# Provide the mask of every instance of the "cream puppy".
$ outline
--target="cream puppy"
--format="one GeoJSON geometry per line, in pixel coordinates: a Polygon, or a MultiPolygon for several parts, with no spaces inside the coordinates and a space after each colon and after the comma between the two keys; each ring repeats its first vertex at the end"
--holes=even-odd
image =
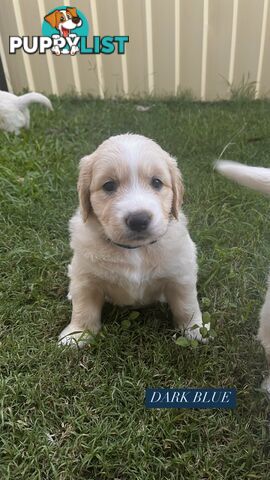
{"type": "Polygon", "coordinates": [[[202,326],[202,318],[197,298],[196,282],[197,276],[196,248],[188,233],[186,216],[180,211],[183,195],[183,187],[181,175],[175,160],[152,140],[140,135],[126,134],[112,137],[102,143],[93,154],[85,157],[81,160],[78,187],[80,207],[70,221],[71,244],[74,254],[69,268],[70,286],[69,293],[73,305],[71,322],[61,333],[59,339],[61,344],[84,344],[79,340],[85,330],[90,330],[94,335],[101,329],[101,311],[105,301],[119,305],[142,306],[161,301],[168,302],[174,317],[175,326],[184,328],[188,337],[202,339],[198,328],[192,326],[202,326]]]}
{"type": "Polygon", "coordinates": [[[31,103],[38,103],[42,104],[48,108],[48,109],[53,110],[50,100],[42,94],[34,92],[29,93],[21,96],[17,96],[13,94],[8,92],[0,91],[0,130],[12,133],[19,134],[21,128],[29,128],[30,124],[30,113],[28,108],[31,103]]]}
{"type": "MultiPolygon", "coordinates": [[[[216,162],[216,169],[222,174],[230,179],[235,181],[245,186],[261,192],[270,195],[270,169],[268,168],[248,166],[235,162],[225,160],[216,162]]],[[[260,313],[260,322],[258,334],[258,338],[263,346],[265,350],[266,355],[269,366],[270,366],[270,274],[268,280],[268,287],[264,303],[260,313]]],[[[262,387],[270,393],[270,374],[263,382],[262,387]]]]}

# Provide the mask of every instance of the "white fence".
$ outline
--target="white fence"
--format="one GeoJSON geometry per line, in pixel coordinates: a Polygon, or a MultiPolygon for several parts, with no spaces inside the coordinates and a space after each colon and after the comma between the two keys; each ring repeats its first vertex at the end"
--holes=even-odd
{"type": "Polygon", "coordinates": [[[103,97],[120,95],[128,97],[151,94],[163,96],[177,94],[188,89],[195,97],[205,100],[228,98],[230,90],[229,85],[238,86],[244,78],[250,82],[256,82],[256,97],[270,94],[270,15],[269,0],[81,0],[65,2],[61,0],[1,0],[0,19],[0,43],[1,55],[8,86],[11,91],[19,92],[26,88],[47,93],[63,94],[72,91],[103,97]],[[76,7],[84,13],[91,27],[91,35],[128,35],[130,39],[125,55],[62,55],[57,57],[49,52],[45,55],[29,55],[20,51],[13,55],[9,55],[9,35],[41,35],[41,26],[44,16],[52,9],[62,5],[76,7]]]}

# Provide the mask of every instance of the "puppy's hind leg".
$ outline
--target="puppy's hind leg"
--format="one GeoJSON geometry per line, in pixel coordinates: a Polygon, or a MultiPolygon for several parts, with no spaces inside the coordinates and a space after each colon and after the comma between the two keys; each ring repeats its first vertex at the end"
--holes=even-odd
{"type": "Polygon", "coordinates": [[[269,369],[269,375],[265,379],[262,384],[262,388],[270,394],[270,274],[268,280],[268,288],[266,294],[265,300],[260,314],[260,323],[258,333],[258,338],[263,346],[265,351],[269,369]]]}

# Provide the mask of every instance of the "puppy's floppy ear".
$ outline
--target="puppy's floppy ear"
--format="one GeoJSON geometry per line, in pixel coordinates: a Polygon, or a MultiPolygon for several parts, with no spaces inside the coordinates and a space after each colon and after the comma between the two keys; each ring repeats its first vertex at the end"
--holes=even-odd
{"type": "Polygon", "coordinates": [[[77,11],[78,10],[74,7],[68,7],[66,10],[73,16],[71,17],[76,17],[78,16],[77,11]]]}
{"type": "Polygon", "coordinates": [[[92,177],[94,154],[87,156],[83,157],[80,161],[79,173],[79,177],[77,185],[78,194],[79,194],[80,207],[83,220],[85,223],[92,210],[90,198],[90,185],[92,177]]]}
{"type": "Polygon", "coordinates": [[[180,171],[178,167],[176,159],[170,156],[168,156],[168,164],[171,176],[172,188],[173,192],[173,196],[171,212],[173,216],[177,219],[178,219],[178,213],[183,201],[184,189],[181,172],[180,171]]]}
{"type": "Polygon", "coordinates": [[[56,10],[51,13],[45,16],[44,19],[46,21],[54,28],[56,27],[57,21],[57,10],[56,10]]]}

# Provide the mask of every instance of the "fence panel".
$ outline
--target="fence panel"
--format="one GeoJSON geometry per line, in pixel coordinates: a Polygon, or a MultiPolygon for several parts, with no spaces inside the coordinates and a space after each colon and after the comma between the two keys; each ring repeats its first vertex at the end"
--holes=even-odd
{"type": "Polygon", "coordinates": [[[219,98],[228,98],[230,91],[229,84],[236,88],[243,82],[256,82],[256,98],[270,93],[270,62],[268,58],[268,52],[270,44],[270,0],[165,0],[72,0],[66,2],[62,0],[1,0],[0,33],[1,58],[8,88],[18,93],[26,89],[58,94],[73,92],[103,97],[123,96],[127,97],[148,95],[169,96],[189,90],[194,97],[203,100],[211,100],[219,98]],[[89,43],[92,44],[92,35],[128,35],[131,41],[126,46],[126,54],[98,55],[82,54],[54,56],[50,51],[43,55],[28,55],[20,50],[14,55],[9,55],[9,35],[40,35],[43,18],[51,10],[65,5],[75,7],[82,11],[88,20],[90,28],[89,43]]]}

